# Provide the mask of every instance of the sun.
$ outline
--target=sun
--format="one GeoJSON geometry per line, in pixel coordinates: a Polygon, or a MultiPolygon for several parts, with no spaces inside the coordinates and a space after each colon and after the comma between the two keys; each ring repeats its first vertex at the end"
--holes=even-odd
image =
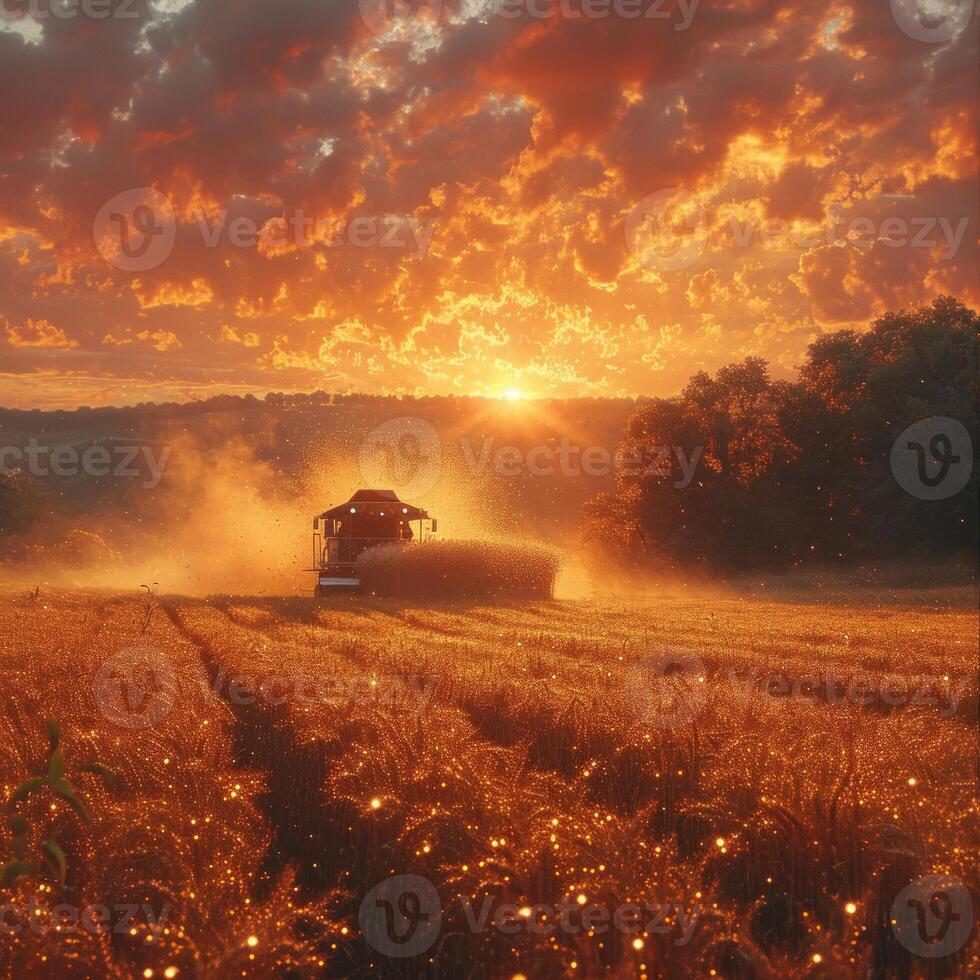
{"type": "Polygon", "coordinates": [[[516,388],[507,388],[502,393],[501,397],[510,402],[517,402],[523,399],[524,395],[522,391],[516,388]]]}

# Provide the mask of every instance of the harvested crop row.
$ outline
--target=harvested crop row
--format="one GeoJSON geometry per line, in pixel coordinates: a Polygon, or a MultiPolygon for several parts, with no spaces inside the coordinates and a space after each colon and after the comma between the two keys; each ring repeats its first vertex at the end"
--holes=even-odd
{"type": "MultiPolygon", "coordinates": [[[[353,643],[355,671],[374,678],[396,668],[411,676],[435,678],[421,721],[355,700],[334,742],[334,757],[325,784],[354,808],[367,806],[364,799],[405,798],[402,758],[422,753],[392,733],[415,727],[418,744],[437,744],[447,730],[459,747],[475,737],[453,712],[462,708],[484,738],[506,749],[514,765],[569,780],[574,795],[629,823],[643,844],[675,854],[689,866],[682,873],[705,893],[722,886],[733,913],[745,916],[748,906],[759,909],[750,932],[775,957],[786,941],[803,950],[854,924],[840,912],[849,899],[864,911],[865,926],[853,955],[857,964],[882,938],[873,931],[873,918],[905,875],[941,866],[950,852],[949,840],[968,840],[963,813],[969,805],[968,758],[930,719],[933,711],[910,711],[887,718],[845,705],[854,744],[842,740],[837,718],[816,704],[754,696],[725,682],[723,673],[706,679],[705,703],[694,727],[664,732],[645,726],[625,695],[628,667],[620,646],[579,675],[586,685],[573,694],[565,679],[574,657],[555,652],[557,678],[523,685],[501,683],[493,673],[494,624],[480,626],[480,615],[463,617],[455,634],[445,612],[436,633],[424,629],[425,610],[414,614],[418,627],[384,605],[361,609],[357,616],[321,608],[317,624],[291,624],[276,620],[269,633],[309,641],[293,645],[307,659],[313,649],[353,643]],[[903,746],[917,745],[930,761],[931,774],[918,776],[919,792],[909,785],[903,746]],[[771,882],[746,878],[747,886],[732,887],[746,861],[761,854],[771,882]],[[905,840],[920,856],[899,874],[892,856],[905,840]],[[808,868],[837,868],[832,876],[817,870],[802,876],[791,855],[805,855],[808,868]],[[744,731],[769,731],[775,742],[744,741],[744,731]],[[933,803],[920,787],[932,779],[933,803]],[[360,761],[357,746],[371,732],[360,761]],[[343,761],[353,756],[358,763],[348,770],[343,761]],[[795,751],[803,763],[788,765],[795,751]],[[385,778],[369,778],[381,768],[385,778]]],[[[304,711],[295,724],[314,738],[318,720],[304,711]]],[[[509,671],[531,661],[517,640],[509,671]]],[[[599,645],[601,637],[591,624],[582,641],[599,645]]],[[[282,669],[286,659],[285,646],[273,655],[282,669]]],[[[962,857],[952,867],[969,876],[962,857]]],[[[408,813],[397,826],[412,822],[408,813]]]]}
{"type": "MultiPolygon", "coordinates": [[[[275,706],[260,696],[238,708],[251,760],[262,760],[274,782],[280,856],[303,857],[298,879],[309,889],[328,890],[339,884],[347,897],[333,908],[355,931],[359,903],[372,886],[392,874],[416,873],[435,883],[445,906],[445,934],[473,933],[470,918],[488,901],[495,912],[498,903],[576,905],[580,893],[612,905],[632,901],[702,907],[686,890],[680,870],[669,865],[669,847],[653,850],[634,823],[606,809],[583,804],[559,777],[528,769],[525,754],[485,744],[459,708],[433,704],[421,712],[398,709],[378,700],[321,704],[313,712],[289,697],[275,706]]],[[[541,935],[527,928],[510,937],[491,927],[470,935],[462,948],[450,939],[432,950],[433,968],[457,975],[468,965],[480,976],[489,964],[493,975],[509,974],[535,961],[546,974],[565,973],[573,962],[597,972],[601,965],[638,968],[644,943],[679,976],[696,974],[703,956],[713,956],[701,940],[683,948],[654,932],[636,949],[619,935],[541,935]]],[[[290,649],[301,658],[295,664],[288,659],[290,647],[267,638],[264,644],[253,631],[202,607],[180,605],[175,614],[203,640],[216,663],[240,665],[247,648],[262,650],[255,668],[274,665],[278,674],[309,667],[309,649],[297,644],[290,649]]],[[[346,945],[353,969],[379,969],[375,954],[362,943],[346,945]]],[[[239,621],[259,618],[239,611],[239,621]]]]}
{"type": "Polygon", "coordinates": [[[265,891],[280,890],[266,902],[257,901],[261,875],[258,859],[269,832],[253,801],[263,789],[261,777],[232,770],[229,711],[200,684],[201,666],[196,652],[161,613],[135,601],[47,598],[31,604],[0,603],[4,636],[18,638],[21,676],[0,701],[0,720],[8,750],[1,773],[7,794],[44,761],[43,717],[58,718],[68,775],[93,815],[89,826],[67,807],[38,792],[17,807],[33,828],[28,852],[35,853],[42,836],[59,841],[67,861],[65,888],[21,877],[6,899],[17,911],[7,919],[16,929],[0,936],[0,974],[10,976],[132,976],[149,969],[161,977],[168,968],[189,977],[250,963],[287,964],[311,973],[324,958],[328,922],[320,910],[297,908],[287,882],[266,882],[265,891]],[[90,760],[109,766],[122,783],[109,787],[76,767],[90,760]],[[300,914],[320,923],[321,938],[292,934],[287,923],[300,914]],[[109,926],[100,927],[99,908],[110,912],[109,926]],[[56,929],[58,916],[68,916],[68,924],[56,929]]]}

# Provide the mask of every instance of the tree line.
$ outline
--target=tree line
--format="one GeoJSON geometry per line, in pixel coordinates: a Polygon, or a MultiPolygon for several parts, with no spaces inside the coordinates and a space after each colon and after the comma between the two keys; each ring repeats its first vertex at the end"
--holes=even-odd
{"type": "MultiPolygon", "coordinates": [[[[977,486],[975,468],[964,488],[944,500],[921,499],[898,484],[892,464],[892,446],[908,426],[923,419],[949,418],[961,423],[975,444],[978,427],[978,315],[951,297],[940,297],[930,305],[884,315],[866,332],[845,330],[822,336],[808,348],[797,382],[772,380],[765,360],[754,356],[720,369],[713,377],[703,371],[693,376],[678,397],[646,401],[628,422],[620,451],[630,459],[652,447],[673,446],[701,455],[694,479],[685,486],[664,466],[621,472],[614,492],[599,494],[585,505],[585,537],[594,549],[621,564],[725,570],[790,567],[814,560],[839,562],[878,556],[925,557],[977,550],[977,486]]],[[[969,468],[967,448],[959,465],[969,468]]]]}

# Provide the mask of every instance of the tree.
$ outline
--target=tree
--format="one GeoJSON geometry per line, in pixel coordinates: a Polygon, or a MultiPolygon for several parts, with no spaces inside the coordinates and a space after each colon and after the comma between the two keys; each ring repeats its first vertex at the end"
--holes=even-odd
{"type": "Polygon", "coordinates": [[[720,369],[713,378],[704,371],[694,375],[678,397],[645,403],[627,424],[620,457],[651,459],[658,446],[701,456],[694,480],[681,486],[672,472],[648,466],[621,474],[615,494],[593,499],[586,510],[587,535],[607,550],[668,565],[691,564],[731,569],[796,564],[806,560],[930,551],[942,553],[974,547],[977,539],[976,476],[961,493],[942,501],[923,501],[902,490],[891,471],[891,450],[897,436],[915,421],[938,415],[957,419],[974,435],[978,428],[978,316],[954,299],[942,296],[929,306],[883,315],[866,334],[848,330],[819,338],[809,349],[797,383],[772,382],[765,361],[753,357],[720,369]]]}

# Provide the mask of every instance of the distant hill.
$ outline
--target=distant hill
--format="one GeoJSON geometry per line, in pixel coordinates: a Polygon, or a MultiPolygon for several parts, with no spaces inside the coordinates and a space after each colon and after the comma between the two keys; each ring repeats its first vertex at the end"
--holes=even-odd
{"type": "MultiPolygon", "coordinates": [[[[615,488],[613,454],[638,403],[628,399],[588,399],[508,402],[501,400],[445,397],[395,398],[318,392],[303,395],[221,396],[194,403],[54,411],[0,409],[0,464],[6,472],[6,499],[17,496],[22,519],[0,548],[22,552],[25,537],[51,554],[75,529],[99,534],[109,551],[129,560],[134,549],[160,548],[176,539],[188,553],[205,544],[237,554],[275,527],[279,549],[304,558],[311,516],[329,505],[342,502],[360,486],[386,485],[439,516],[442,537],[529,536],[557,544],[577,539],[582,503],[597,493],[615,488]]],[[[265,541],[266,557],[274,553],[277,541],[265,541]]]]}

